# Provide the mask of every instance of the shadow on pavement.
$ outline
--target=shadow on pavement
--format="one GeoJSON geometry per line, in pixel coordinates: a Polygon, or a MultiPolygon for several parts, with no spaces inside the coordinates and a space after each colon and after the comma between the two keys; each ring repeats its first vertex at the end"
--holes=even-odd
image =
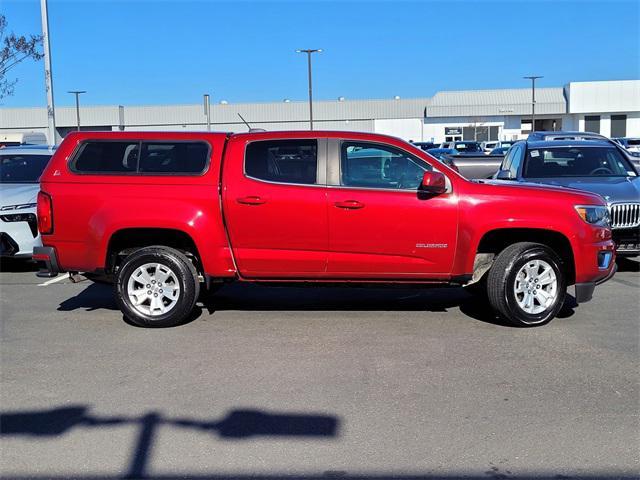
{"type": "Polygon", "coordinates": [[[640,272],[640,262],[637,256],[633,259],[625,257],[619,257],[615,260],[618,266],[618,273],[629,272],[640,272]]]}
{"type": "Polygon", "coordinates": [[[44,410],[0,412],[0,436],[53,437],[64,435],[74,428],[105,428],[110,426],[133,425],[139,428],[137,441],[130,456],[130,464],[123,477],[116,478],[151,478],[146,473],[152,447],[160,426],[168,426],[195,430],[205,433],[215,434],[222,439],[248,439],[254,437],[316,437],[337,438],[339,419],[333,415],[294,413],[271,413],[258,410],[235,410],[228,413],[224,418],[205,421],[188,418],[171,418],[163,416],[160,412],[152,411],[140,416],[119,416],[103,417],[92,415],[87,405],[74,405],[44,410]]]}
{"type": "Polygon", "coordinates": [[[35,262],[30,259],[20,258],[4,257],[0,257],[0,272],[14,273],[29,272],[37,272],[39,268],[36,262],[35,262]]]}
{"type": "MultiPolygon", "coordinates": [[[[314,286],[302,287],[267,286],[247,283],[233,283],[222,287],[213,295],[203,295],[186,324],[198,318],[206,311],[210,316],[217,311],[233,310],[246,311],[407,311],[446,312],[450,309],[457,308],[465,315],[476,320],[496,325],[512,327],[508,323],[496,316],[486,301],[469,293],[465,289],[452,287],[426,288],[395,286],[388,288],[371,287],[367,288],[357,287],[314,286]]],[[[89,311],[101,309],[118,310],[113,294],[113,287],[109,285],[91,283],[77,295],[63,301],[58,307],[58,311],[70,311],[82,309],[89,311]]],[[[564,307],[557,317],[566,318],[572,316],[577,305],[573,296],[567,295],[564,307]]]]}
{"type": "Polygon", "coordinates": [[[138,428],[137,439],[131,450],[127,467],[119,474],[100,475],[96,474],[33,475],[28,473],[3,478],[44,480],[49,479],[153,479],[160,480],[178,478],[190,480],[210,479],[217,480],[277,480],[321,480],[334,479],[359,480],[369,479],[426,480],[450,480],[461,478],[472,480],[501,479],[560,480],[577,478],[589,480],[601,479],[606,480],[629,480],[637,478],[636,473],[618,472],[586,472],[582,470],[573,475],[542,472],[537,473],[515,474],[507,469],[502,469],[492,463],[486,471],[480,474],[471,474],[467,472],[440,474],[429,473],[421,474],[350,473],[345,471],[329,470],[317,474],[271,473],[238,474],[194,473],[187,472],[166,474],[149,472],[154,442],[160,427],[184,428],[217,435],[221,440],[238,440],[258,437],[293,438],[304,437],[331,440],[337,439],[340,422],[337,416],[322,414],[288,413],[273,413],[256,410],[232,410],[224,418],[205,421],[189,418],[167,417],[156,411],[151,411],[139,416],[100,416],[91,414],[89,405],[72,405],[43,410],[10,411],[0,412],[0,437],[32,437],[45,441],[64,435],[77,428],[92,429],[101,429],[113,426],[130,425],[138,428]]]}

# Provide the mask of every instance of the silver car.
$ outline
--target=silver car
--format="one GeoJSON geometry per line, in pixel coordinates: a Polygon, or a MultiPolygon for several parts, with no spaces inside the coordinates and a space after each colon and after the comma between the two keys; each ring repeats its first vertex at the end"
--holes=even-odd
{"type": "Polygon", "coordinates": [[[40,146],[5,147],[0,150],[0,257],[19,257],[30,258],[34,247],[42,245],[37,227],[36,206],[37,195],[39,190],[39,178],[53,154],[53,150],[40,146]]]}

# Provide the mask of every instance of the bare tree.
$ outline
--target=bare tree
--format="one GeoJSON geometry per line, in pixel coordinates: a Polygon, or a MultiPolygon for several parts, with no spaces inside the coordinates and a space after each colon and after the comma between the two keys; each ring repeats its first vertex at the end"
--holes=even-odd
{"type": "Polygon", "coordinates": [[[42,35],[38,35],[18,36],[12,32],[8,34],[7,29],[8,23],[4,15],[0,15],[0,99],[14,94],[14,88],[18,80],[7,78],[7,72],[25,60],[30,58],[37,61],[43,58],[43,54],[38,51],[38,47],[42,44],[42,35]]]}

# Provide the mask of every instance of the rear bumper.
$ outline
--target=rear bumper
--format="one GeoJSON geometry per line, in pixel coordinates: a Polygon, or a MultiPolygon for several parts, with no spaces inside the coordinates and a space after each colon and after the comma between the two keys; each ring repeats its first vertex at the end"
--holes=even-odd
{"type": "Polygon", "coordinates": [[[36,274],[38,277],[49,278],[57,276],[62,271],[59,266],[56,252],[54,247],[41,246],[43,247],[35,247],[33,250],[33,260],[37,261],[40,269],[36,274]]]}

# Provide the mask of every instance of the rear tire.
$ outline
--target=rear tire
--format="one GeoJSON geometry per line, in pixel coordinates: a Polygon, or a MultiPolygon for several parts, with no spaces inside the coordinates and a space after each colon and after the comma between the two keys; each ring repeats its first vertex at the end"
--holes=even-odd
{"type": "Polygon", "coordinates": [[[175,249],[163,246],[152,246],[137,250],[125,258],[117,274],[115,286],[117,303],[124,316],[134,324],[145,327],[167,327],[179,325],[185,321],[193,310],[200,291],[197,272],[192,262],[183,254],[175,249]]]}
{"type": "Polygon", "coordinates": [[[563,306],[566,293],[566,277],[561,261],[556,254],[543,244],[520,242],[506,248],[498,254],[487,276],[487,291],[489,302],[495,311],[514,326],[523,327],[539,326],[547,323],[555,317],[563,306]]]}

